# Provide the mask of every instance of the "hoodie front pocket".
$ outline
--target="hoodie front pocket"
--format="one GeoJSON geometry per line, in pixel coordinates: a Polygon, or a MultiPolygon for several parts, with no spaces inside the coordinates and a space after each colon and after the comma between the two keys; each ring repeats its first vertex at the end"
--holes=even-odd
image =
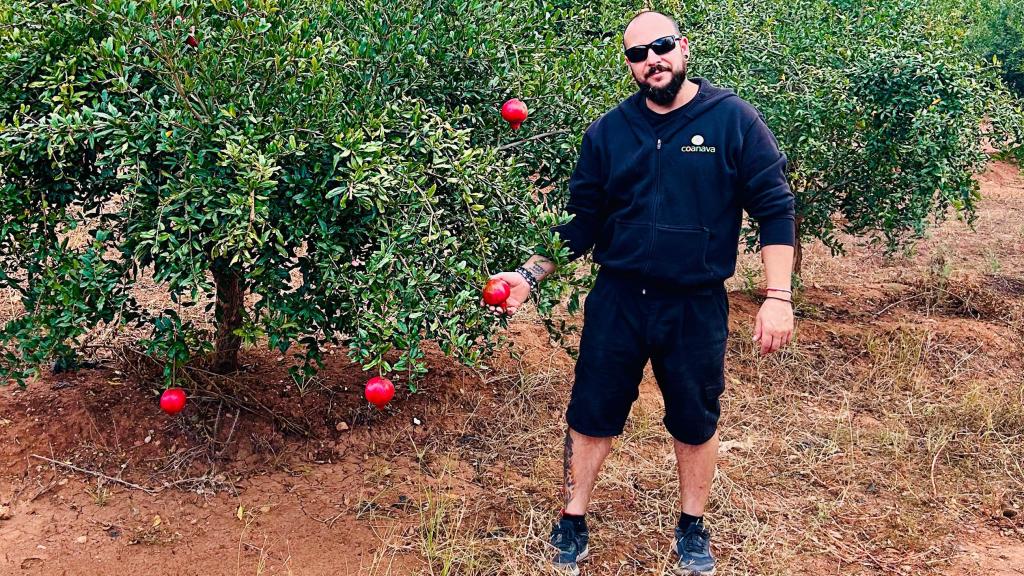
{"type": "Polygon", "coordinates": [[[709,232],[707,228],[696,226],[655,226],[654,238],[649,272],[659,277],[682,281],[701,278],[709,271],[706,260],[709,237],[709,232]]]}
{"type": "Polygon", "coordinates": [[[608,265],[614,268],[639,270],[643,266],[645,254],[650,242],[651,228],[650,224],[644,223],[615,220],[609,223],[609,228],[601,240],[595,251],[595,260],[603,265],[608,265]]]}

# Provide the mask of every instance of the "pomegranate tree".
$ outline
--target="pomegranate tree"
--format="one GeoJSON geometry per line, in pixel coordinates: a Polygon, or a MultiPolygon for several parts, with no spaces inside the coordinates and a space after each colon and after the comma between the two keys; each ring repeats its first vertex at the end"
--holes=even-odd
{"type": "MultiPolygon", "coordinates": [[[[0,65],[5,86],[0,101],[0,231],[0,264],[0,287],[21,295],[25,314],[0,327],[0,375],[24,379],[53,357],[75,356],[77,344],[92,327],[120,323],[135,328],[145,350],[168,366],[163,375],[173,382],[175,367],[196,361],[221,374],[236,371],[244,346],[266,346],[287,357],[293,379],[309,378],[321,366],[327,347],[341,346],[364,369],[413,385],[425,369],[423,340],[435,341],[445,353],[471,365],[490,352],[500,320],[479,304],[479,286],[495,272],[512,268],[537,247],[560,259],[560,242],[547,231],[567,217],[534,200],[535,191],[554,183],[564,188],[582,129],[615,95],[569,86],[556,68],[571,56],[603,61],[610,49],[574,33],[549,46],[543,6],[520,5],[516,28],[504,25],[498,5],[455,3],[424,11],[412,6],[389,5],[387,26],[362,3],[277,0],[239,12],[233,3],[38,3],[18,1],[0,37],[17,28],[17,46],[0,65]],[[534,125],[557,133],[504,148],[508,121],[527,133],[523,101],[512,98],[502,119],[495,109],[514,96],[546,102],[534,125]],[[492,42],[551,57],[509,66],[508,53],[481,48],[492,42]],[[135,286],[151,280],[168,294],[173,306],[135,297],[135,286]]],[[[552,306],[564,284],[549,282],[542,308],[552,306]]]]}

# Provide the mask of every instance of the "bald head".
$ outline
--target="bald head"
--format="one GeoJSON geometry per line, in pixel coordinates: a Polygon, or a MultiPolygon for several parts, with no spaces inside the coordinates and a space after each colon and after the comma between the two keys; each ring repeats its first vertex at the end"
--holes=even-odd
{"type": "Polygon", "coordinates": [[[655,11],[647,11],[639,14],[628,23],[623,34],[624,53],[623,58],[637,84],[649,101],[659,106],[670,106],[677,102],[680,90],[686,81],[689,40],[682,36],[675,21],[666,15],[655,11]]]}
{"type": "Polygon", "coordinates": [[[624,48],[648,42],[652,39],[668,35],[682,35],[675,21],[667,15],[654,11],[644,11],[635,16],[627,25],[623,34],[623,42],[624,48]]]}

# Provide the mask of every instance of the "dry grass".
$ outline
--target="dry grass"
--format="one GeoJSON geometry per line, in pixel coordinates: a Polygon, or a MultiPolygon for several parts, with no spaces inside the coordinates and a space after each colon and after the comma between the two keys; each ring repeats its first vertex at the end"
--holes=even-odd
{"type": "MultiPolygon", "coordinates": [[[[722,561],[722,574],[869,573],[927,573],[947,565],[959,554],[952,537],[967,524],[983,521],[991,504],[1023,491],[1024,474],[1016,454],[1024,434],[1024,384],[979,380],[980,352],[961,347],[914,324],[904,323],[811,338],[806,337],[778,357],[756,357],[745,329],[735,329],[730,341],[730,389],[725,401],[720,465],[707,515],[715,531],[715,549],[722,561]]],[[[422,493],[414,546],[426,561],[425,574],[545,574],[546,536],[559,505],[561,415],[568,388],[565,371],[537,352],[510,365],[491,381],[500,392],[491,412],[479,411],[464,424],[467,432],[438,440],[430,448],[445,459],[476,462],[473,478],[446,471],[422,493]],[[468,483],[486,487],[484,494],[466,498],[468,483]]],[[[671,445],[661,423],[661,401],[648,376],[641,397],[598,482],[590,515],[594,556],[587,574],[663,574],[672,558],[669,537],[676,512],[677,489],[671,445]]]]}
{"type": "Polygon", "coordinates": [[[111,493],[107,485],[107,481],[102,478],[97,478],[94,488],[93,485],[86,489],[86,493],[90,495],[93,501],[96,506],[105,506],[110,499],[111,493]]]}

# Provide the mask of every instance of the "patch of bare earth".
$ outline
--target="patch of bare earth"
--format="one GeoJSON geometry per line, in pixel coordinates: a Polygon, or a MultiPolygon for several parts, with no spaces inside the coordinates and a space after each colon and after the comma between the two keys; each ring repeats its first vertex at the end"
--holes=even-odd
{"type": "MultiPolygon", "coordinates": [[[[195,397],[182,417],[168,418],[156,408],[157,380],[145,360],[127,353],[114,354],[98,369],[44,376],[22,391],[10,386],[0,392],[0,574],[191,574],[548,575],[546,539],[560,500],[563,413],[572,378],[572,358],[550,342],[536,316],[528,309],[505,332],[509,346],[484,370],[463,369],[432,350],[430,372],[415,395],[404,390],[384,412],[369,408],[360,396],[365,375],[336,351],[320,379],[300,388],[290,384],[281,358],[271,352],[248,350],[246,371],[225,380],[194,372],[195,397]]],[[[998,162],[981,178],[984,196],[975,232],[956,221],[945,222],[908,253],[888,257],[875,247],[852,244],[848,254],[834,259],[819,245],[807,249],[797,340],[784,353],[761,359],[749,342],[757,304],[745,281],[759,281],[756,256],[743,255],[740,273],[731,283],[731,329],[720,465],[707,515],[721,574],[1024,574],[1024,185],[1016,168],[998,162]]],[[[598,482],[589,519],[594,554],[582,570],[589,575],[663,574],[673,560],[670,537],[677,510],[674,463],[659,393],[648,369],[639,401],[598,482]]],[[[0,313],[17,314],[16,303],[0,299],[0,313]]]]}

